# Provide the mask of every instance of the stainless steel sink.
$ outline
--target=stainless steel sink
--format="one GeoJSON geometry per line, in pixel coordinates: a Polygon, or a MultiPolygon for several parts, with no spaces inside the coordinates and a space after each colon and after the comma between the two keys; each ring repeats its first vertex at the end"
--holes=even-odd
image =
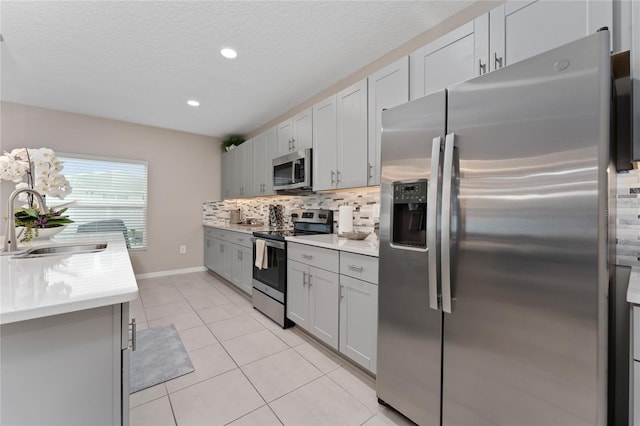
{"type": "Polygon", "coordinates": [[[21,253],[15,254],[14,257],[21,258],[32,258],[49,256],[78,254],[95,253],[104,251],[107,247],[107,242],[102,243],[75,243],[59,244],[48,246],[33,247],[21,253]]]}

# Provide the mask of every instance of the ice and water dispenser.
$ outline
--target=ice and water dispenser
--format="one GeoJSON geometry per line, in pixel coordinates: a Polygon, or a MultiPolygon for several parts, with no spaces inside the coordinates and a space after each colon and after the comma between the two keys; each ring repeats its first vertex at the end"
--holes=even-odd
{"type": "Polygon", "coordinates": [[[408,182],[393,182],[393,205],[392,244],[398,246],[402,246],[418,248],[425,248],[427,244],[426,231],[427,203],[427,193],[428,181],[424,179],[408,182]]]}

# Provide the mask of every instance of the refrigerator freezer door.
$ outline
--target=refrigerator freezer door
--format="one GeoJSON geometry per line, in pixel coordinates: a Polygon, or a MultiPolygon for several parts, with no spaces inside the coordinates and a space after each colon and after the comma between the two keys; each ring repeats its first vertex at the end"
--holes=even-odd
{"type": "Polygon", "coordinates": [[[416,226],[415,213],[420,207],[426,211],[425,222],[426,228],[439,225],[432,222],[433,210],[429,210],[433,197],[427,196],[426,204],[420,202],[421,194],[433,194],[432,185],[439,186],[440,171],[436,171],[434,183],[431,171],[432,163],[441,165],[441,161],[432,162],[432,152],[442,155],[439,149],[434,149],[434,138],[444,138],[446,94],[442,91],[383,112],[380,231],[379,268],[378,349],[377,396],[419,424],[431,425],[440,424],[441,342],[442,311],[429,308],[431,303],[437,305],[437,300],[430,300],[429,285],[436,286],[435,282],[429,283],[429,253],[438,251],[437,244],[427,239],[425,244],[412,246],[415,234],[425,231],[424,226],[416,226]],[[392,241],[407,242],[405,246],[393,246],[392,241]],[[394,231],[394,224],[403,228],[394,231]],[[409,198],[412,203],[404,203],[409,198]]]}
{"type": "Polygon", "coordinates": [[[460,212],[452,215],[451,278],[453,313],[445,316],[443,332],[443,425],[605,425],[606,310],[607,264],[606,251],[606,216],[609,119],[609,89],[608,32],[602,32],[449,89],[447,131],[455,134],[457,185],[459,196],[448,201],[460,212]]]}

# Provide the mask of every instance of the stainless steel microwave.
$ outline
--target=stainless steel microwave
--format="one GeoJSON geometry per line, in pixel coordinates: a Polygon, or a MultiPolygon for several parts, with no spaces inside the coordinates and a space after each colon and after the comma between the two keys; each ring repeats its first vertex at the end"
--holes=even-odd
{"type": "Polygon", "coordinates": [[[312,186],[311,178],[312,174],[312,150],[308,148],[303,150],[298,151],[273,159],[273,186],[275,190],[310,190],[312,186]]]}

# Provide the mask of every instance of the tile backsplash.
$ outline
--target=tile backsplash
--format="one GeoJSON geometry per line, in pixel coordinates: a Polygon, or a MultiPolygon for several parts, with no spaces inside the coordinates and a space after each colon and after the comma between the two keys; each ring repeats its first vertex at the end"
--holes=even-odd
{"type": "Polygon", "coordinates": [[[372,232],[379,215],[379,187],[372,187],[341,191],[330,193],[312,193],[301,195],[285,195],[228,201],[204,201],[203,206],[203,223],[224,224],[229,218],[228,209],[242,209],[242,218],[254,218],[268,224],[269,204],[279,204],[284,206],[285,212],[285,227],[291,227],[290,216],[292,210],[304,208],[329,209],[333,211],[334,221],[334,232],[339,232],[338,213],[338,207],[342,205],[350,205],[354,207],[354,230],[366,232],[372,232]]]}
{"type": "MultiPolygon", "coordinates": [[[[278,196],[229,201],[205,201],[203,205],[203,223],[224,224],[230,218],[227,210],[238,208],[242,210],[243,218],[251,217],[268,224],[268,205],[273,204],[282,204],[285,208],[285,226],[291,226],[290,219],[291,210],[302,208],[322,208],[334,210],[334,232],[339,232],[338,215],[338,207],[345,204],[354,206],[354,229],[371,233],[379,215],[379,187],[349,190],[332,193],[315,193],[291,196],[278,196]]],[[[616,264],[640,267],[640,170],[634,170],[617,174],[616,249],[616,264]]]]}

